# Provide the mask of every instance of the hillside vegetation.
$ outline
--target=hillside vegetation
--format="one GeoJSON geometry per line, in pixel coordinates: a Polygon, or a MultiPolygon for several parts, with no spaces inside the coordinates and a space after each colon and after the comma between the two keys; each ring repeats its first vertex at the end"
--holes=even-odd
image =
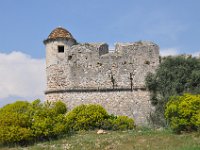
{"type": "Polygon", "coordinates": [[[7,105],[0,109],[0,144],[7,145],[17,144],[21,145],[25,145],[33,143],[37,141],[41,141],[54,139],[59,137],[63,135],[67,135],[77,131],[84,130],[104,129],[111,130],[125,130],[132,129],[135,127],[133,119],[129,118],[125,116],[119,116],[109,115],[103,107],[99,105],[89,104],[91,105],[81,105],[68,112],[66,106],[63,102],[59,101],[51,103],[49,102],[42,103],[38,100],[36,100],[31,103],[24,101],[18,101],[14,103],[7,105]]]}
{"type": "Polygon", "coordinates": [[[191,57],[187,57],[185,55],[181,56],[173,56],[167,57],[162,59],[162,62],[157,69],[154,74],[149,74],[146,78],[146,84],[151,93],[151,103],[155,106],[156,110],[154,114],[152,114],[151,119],[153,123],[153,124],[158,125],[166,126],[168,124],[167,123],[164,116],[165,111],[167,102],[168,102],[171,96],[180,96],[186,93],[196,94],[200,94],[200,60],[199,58],[191,57]]]}

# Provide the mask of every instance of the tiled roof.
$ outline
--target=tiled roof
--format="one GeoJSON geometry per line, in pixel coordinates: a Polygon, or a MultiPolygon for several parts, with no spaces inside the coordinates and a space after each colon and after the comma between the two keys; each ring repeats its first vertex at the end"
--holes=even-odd
{"type": "Polygon", "coordinates": [[[73,37],[71,33],[67,30],[61,27],[57,27],[59,28],[54,29],[49,35],[47,39],[43,41],[44,43],[45,44],[50,41],[58,39],[62,38],[60,39],[66,39],[67,40],[71,39],[76,42],[76,41],[73,37]]]}
{"type": "Polygon", "coordinates": [[[74,39],[71,33],[67,30],[61,27],[59,27],[55,29],[49,34],[48,39],[52,39],[63,38],[70,39],[74,39]]]}

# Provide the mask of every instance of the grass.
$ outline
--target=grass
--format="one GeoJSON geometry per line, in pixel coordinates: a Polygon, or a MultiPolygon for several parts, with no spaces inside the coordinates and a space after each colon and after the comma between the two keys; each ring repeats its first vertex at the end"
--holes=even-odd
{"type": "Polygon", "coordinates": [[[0,147],[0,149],[5,150],[47,150],[55,150],[53,149],[60,150],[200,150],[200,135],[197,133],[184,134],[178,135],[166,130],[160,131],[153,130],[147,129],[139,129],[141,130],[129,131],[110,131],[106,134],[99,134],[101,135],[96,134],[96,131],[83,131],[73,135],[64,137],[60,139],[47,142],[36,143],[36,144],[26,147],[22,147],[16,146],[11,148],[7,147],[0,147]]]}

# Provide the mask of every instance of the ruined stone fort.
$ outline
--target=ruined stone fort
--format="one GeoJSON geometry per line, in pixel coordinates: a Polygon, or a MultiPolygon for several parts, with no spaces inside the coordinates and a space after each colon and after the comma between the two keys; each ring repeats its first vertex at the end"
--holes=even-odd
{"type": "Polygon", "coordinates": [[[61,100],[66,103],[69,110],[81,104],[100,104],[111,114],[128,116],[134,118],[137,125],[147,125],[148,123],[149,117],[153,109],[150,102],[150,93],[145,86],[145,77],[150,72],[154,72],[159,64],[159,47],[155,43],[143,41],[127,43],[116,43],[114,52],[109,52],[108,44],[104,43],[78,43],[71,33],[64,28],[58,27],[52,31],[44,42],[46,49],[46,65],[47,87],[45,92],[46,100],[51,101],[61,100]]]}

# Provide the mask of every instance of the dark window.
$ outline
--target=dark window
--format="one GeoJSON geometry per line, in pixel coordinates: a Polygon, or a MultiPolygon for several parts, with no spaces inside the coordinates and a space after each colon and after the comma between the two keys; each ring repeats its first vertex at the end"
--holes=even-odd
{"type": "Polygon", "coordinates": [[[68,60],[71,60],[72,58],[72,56],[70,54],[68,57],[68,60]]]}
{"type": "Polygon", "coordinates": [[[64,46],[58,46],[58,53],[64,53],[64,46]]]}

